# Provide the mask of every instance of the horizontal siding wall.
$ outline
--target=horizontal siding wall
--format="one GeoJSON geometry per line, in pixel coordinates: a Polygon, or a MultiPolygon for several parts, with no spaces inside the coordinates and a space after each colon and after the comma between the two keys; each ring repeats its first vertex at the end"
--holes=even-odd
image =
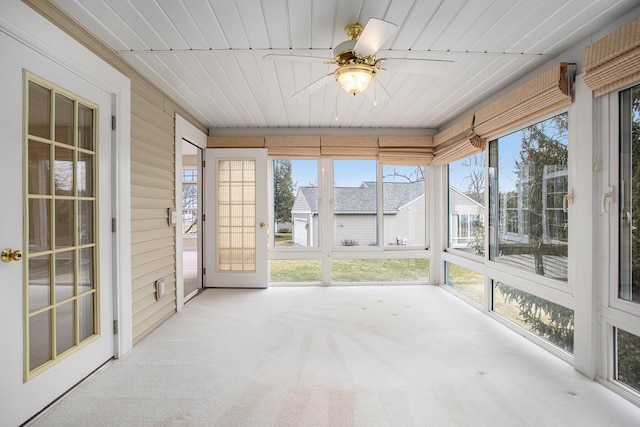
{"type": "Polygon", "coordinates": [[[132,284],[133,338],[135,344],[176,312],[176,268],[175,227],[168,226],[168,209],[175,206],[175,114],[179,113],[206,134],[208,130],[143,77],[117,54],[72,20],[49,1],[23,0],[31,7],[126,76],[131,80],[131,218],[132,284]],[[155,281],[159,279],[165,279],[166,295],[158,302],[155,296],[155,281]]]}
{"type": "Polygon", "coordinates": [[[135,343],[147,335],[176,311],[176,266],[175,236],[176,228],[168,225],[168,209],[175,206],[175,144],[173,111],[165,111],[164,99],[147,95],[149,90],[132,80],[132,117],[131,126],[132,132],[131,149],[132,267],[133,335],[135,343]],[[159,302],[156,298],[155,280],[165,279],[166,294],[159,302]]]}

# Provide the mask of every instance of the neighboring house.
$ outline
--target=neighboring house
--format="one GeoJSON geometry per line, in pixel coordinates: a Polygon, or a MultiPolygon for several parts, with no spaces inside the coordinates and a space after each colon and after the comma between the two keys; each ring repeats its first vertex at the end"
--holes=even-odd
{"type": "MultiPolygon", "coordinates": [[[[424,182],[420,182],[386,182],[383,187],[384,213],[384,245],[425,245],[425,201],[424,182]]],[[[337,246],[348,246],[352,245],[363,246],[374,245],[377,241],[377,186],[375,182],[364,182],[358,187],[335,187],[334,192],[334,211],[335,241],[337,246]]],[[[292,209],[293,231],[293,242],[299,246],[318,246],[318,198],[317,187],[299,187],[292,209]]]]}
{"type": "Polygon", "coordinates": [[[467,195],[457,188],[450,186],[449,199],[450,210],[449,215],[449,233],[451,241],[450,244],[452,248],[465,248],[474,238],[474,232],[478,222],[484,222],[484,206],[480,203],[467,195]]]}

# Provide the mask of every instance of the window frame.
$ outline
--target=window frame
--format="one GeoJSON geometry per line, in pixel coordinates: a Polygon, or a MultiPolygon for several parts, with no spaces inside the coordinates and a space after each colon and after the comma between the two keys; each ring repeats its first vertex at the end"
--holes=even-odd
{"type": "MultiPolygon", "coordinates": [[[[425,245],[415,246],[384,246],[383,241],[384,232],[383,191],[383,185],[377,185],[377,224],[376,232],[378,236],[376,246],[357,246],[349,247],[336,245],[334,232],[335,222],[332,202],[334,195],[334,160],[376,160],[376,180],[378,184],[382,183],[382,176],[383,164],[373,157],[364,157],[360,159],[352,159],[334,156],[306,157],[291,158],[284,156],[268,156],[269,204],[270,224],[273,224],[273,208],[274,204],[273,183],[273,160],[318,160],[319,228],[319,246],[305,248],[295,247],[277,247],[272,244],[274,237],[269,237],[268,260],[302,260],[319,259],[323,261],[323,279],[322,284],[329,285],[334,284],[331,280],[331,260],[380,259],[427,259],[432,267],[429,237],[431,231],[430,208],[428,201],[430,196],[429,173],[430,168],[423,165],[425,169],[425,194],[424,198],[425,208],[425,245]]],[[[357,282],[358,285],[380,284],[380,282],[357,282]]],[[[294,284],[303,286],[310,283],[297,282],[294,284]]],[[[345,282],[335,282],[336,285],[345,285],[345,282]]],[[[405,282],[391,282],[395,284],[401,284],[405,282]]],[[[413,284],[423,282],[406,282],[413,284]]],[[[276,285],[280,282],[269,282],[276,285]]],[[[432,281],[432,275],[428,281],[432,281]]]]}

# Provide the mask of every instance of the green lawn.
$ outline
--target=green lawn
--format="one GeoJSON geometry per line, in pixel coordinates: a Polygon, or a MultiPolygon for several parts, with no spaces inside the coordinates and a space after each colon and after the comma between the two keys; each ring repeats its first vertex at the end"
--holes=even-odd
{"type": "MultiPolygon", "coordinates": [[[[333,260],[331,264],[331,281],[336,282],[383,282],[406,281],[428,281],[429,269],[429,261],[425,259],[380,259],[378,260],[333,260]]],[[[322,282],[322,267],[321,260],[270,260],[269,265],[271,282],[322,282]]]]}

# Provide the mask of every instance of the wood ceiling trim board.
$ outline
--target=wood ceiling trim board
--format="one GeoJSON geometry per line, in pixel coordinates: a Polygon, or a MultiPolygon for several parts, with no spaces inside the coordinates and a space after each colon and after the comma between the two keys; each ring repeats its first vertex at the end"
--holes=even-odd
{"type": "Polygon", "coordinates": [[[262,78],[255,64],[254,55],[242,53],[238,54],[234,54],[234,59],[239,69],[240,74],[245,83],[245,89],[250,95],[244,102],[252,112],[254,119],[253,127],[268,127],[268,123],[272,123],[275,119],[275,116],[268,100],[262,78]]]}
{"type": "Polygon", "coordinates": [[[263,7],[260,0],[244,0],[235,2],[241,20],[248,39],[250,47],[253,49],[265,49],[270,47],[269,36],[263,14],[263,7]]]}
{"type": "MultiPolygon", "coordinates": [[[[544,17],[540,17],[537,26],[526,36],[514,41],[513,45],[507,50],[510,52],[541,52],[548,49],[549,41],[552,38],[559,41],[562,46],[565,42],[563,41],[575,31],[562,24],[570,22],[575,19],[576,15],[580,13],[574,5],[565,4],[563,5],[559,3],[556,10],[551,14],[544,17]],[[558,40],[557,36],[559,28],[563,28],[564,35],[558,40]]],[[[586,9],[585,5],[582,10],[586,9]]],[[[561,52],[553,52],[557,54],[561,52]]]]}
{"type": "MultiPolygon", "coordinates": [[[[494,21],[494,16],[501,16],[508,13],[508,10],[517,6],[512,0],[496,0],[494,1],[488,0],[490,4],[485,9],[483,13],[478,15],[478,19],[466,29],[460,38],[447,49],[458,51],[464,51],[471,50],[472,46],[481,47],[485,44],[489,45],[494,42],[487,41],[487,36],[500,33],[496,30],[500,28],[502,19],[494,21]]],[[[483,4],[482,3],[473,1],[474,8],[483,4]]],[[[433,47],[440,46],[440,42],[433,47]]],[[[466,7],[471,9],[470,5],[466,7]]],[[[485,49],[481,49],[483,52],[485,49]]]]}
{"type": "Polygon", "coordinates": [[[290,98],[290,96],[296,92],[293,63],[281,62],[279,63],[274,63],[279,84],[283,94],[283,104],[287,113],[286,121],[287,123],[287,127],[300,127],[299,118],[299,112],[297,108],[297,101],[290,98]]]}
{"type": "Polygon", "coordinates": [[[335,13],[337,0],[325,0],[321,1],[316,1],[312,2],[312,10],[310,26],[311,36],[310,47],[315,48],[325,49],[332,46],[332,33],[326,30],[333,28],[335,20],[335,13]]]}
{"type": "MultiPolygon", "coordinates": [[[[279,82],[275,65],[273,61],[262,61],[264,63],[259,67],[262,80],[266,93],[267,98],[269,101],[275,117],[274,123],[275,123],[279,126],[286,122],[286,118],[287,112],[284,103],[284,99],[279,82]],[[278,82],[277,84],[269,84],[266,82],[278,82]]],[[[259,58],[255,61],[261,61],[259,58]]]]}
{"type": "Polygon", "coordinates": [[[256,61],[268,62],[261,59],[256,60],[255,55],[243,53],[234,55],[239,65],[245,80],[246,80],[248,89],[250,90],[253,97],[256,101],[256,105],[260,112],[263,119],[261,126],[268,127],[267,123],[274,123],[276,120],[276,115],[272,107],[271,103],[261,70],[256,61]]]}
{"type": "MultiPolygon", "coordinates": [[[[175,29],[184,41],[183,44],[192,49],[205,49],[210,47],[199,30],[198,26],[186,8],[184,2],[177,2],[170,0],[158,0],[161,8],[171,22],[171,27],[175,29]]],[[[162,27],[163,23],[157,22],[159,31],[167,31],[162,27]]],[[[176,50],[177,47],[170,46],[176,50]]]]}
{"type": "MultiPolygon", "coordinates": [[[[215,82],[223,96],[215,101],[217,108],[224,110],[226,115],[230,118],[235,125],[241,127],[247,127],[246,114],[244,111],[240,111],[232,101],[239,96],[231,82],[224,71],[217,57],[210,55],[203,54],[199,58],[204,68],[209,73],[211,81],[215,82]]],[[[218,127],[223,125],[222,123],[217,123],[212,125],[218,127]]]]}
{"type": "Polygon", "coordinates": [[[490,24],[490,20],[481,18],[486,17],[487,9],[496,2],[493,0],[475,0],[466,2],[454,16],[448,24],[437,37],[430,44],[431,49],[443,51],[450,50],[466,50],[466,47],[460,48],[459,43],[466,33],[478,26],[482,26],[484,23],[490,24]]]}
{"type": "MultiPolygon", "coordinates": [[[[488,49],[489,51],[502,52],[522,52],[512,50],[515,41],[521,38],[526,37],[539,25],[537,24],[547,18],[549,14],[549,10],[555,10],[558,6],[557,0],[541,0],[533,2],[521,0],[517,5],[517,7],[510,10],[510,16],[506,19],[502,19],[501,31],[496,31],[496,35],[501,32],[502,33],[488,49]]],[[[538,52],[531,52],[527,51],[527,53],[540,53],[538,52]]]]}
{"type": "Polygon", "coordinates": [[[474,39],[470,39],[468,50],[475,51],[505,51],[505,50],[495,50],[500,49],[499,44],[505,42],[503,39],[506,33],[520,27],[520,20],[522,16],[527,16],[536,3],[529,0],[518,0],[515,4],[511,1],[507,0],[505,6],[509,8],[505,10],[491,10],[492,15],[487,16],[489,21],[494,21],[494,25],[485,34],[480,34],[474,39]],[[500,17],[496,21],[491,18],[496,16],[500,17]]]}
{"type": "Polygon", "coordinates": [[[199,30],[208,47],[212,49],[229,49],[230,45],[223,31],[220,23],[209,2],[203,2],[197,1],[188,3],[188,12],[199,30]]]}
{"type": "Polygon", "coordinates": [[[266,28],[270,42],[270,48],[277,49],[289,49],[291,45],[288,28],[289,28],[289,16],[285,1],[279,1],[262,8],[263,11],[266,28]]]}
{"type": "Polygon", "coordinates": [[[145,46],[151,49],[164,49],[168,47],[166,43],[162,39],[154,29],[154,23],[150,23],[143,17],[138,9],[134,8],[130,2],[108,2],[108,7],[112,9],[117,14],[119,19],[128,27],[129,33],[133,34],[143,42],[145,46]]]}
{"type": "Polygon", "coordinates": [[[129,13],[133,15],[137,15],[142,22],[139,27],[133,27],[137,32],[141,30],[146,43],[154,50],[162,50],[171,48],[176,49],[187,49],[189,46],[161,5],[155,2],[140,3],[130,4],[125,10],[124,6],[121,13],[129,13]]]}
{"type": "Polygon", "coordinates": [[[82,3],[95,18],[94,23],[90,25],[84,24],[86,28],[92,28],[93,25],[108,27],[112,33],[117,34],[119,38],[125,46],[126,49],[134,49],[145,50],[149,48],[144,42],[132,29],[104,0],[96,1],[86,2],[82,3]]]}
{"type": "Polygon", "coordinates": [[[65,13],[85,28],[91,28],[91,32],[98,38],[102,40],[105,45],[111,46],[115,49],[126,49],[127,47],[126,43],[115,33],[108,28],[90,11],[86,8],[84,3],[80,4],[77,0],[59,0],[55,3],[64,8],[65,13]]]}
{"type": "Polygon", "coordinates": [[[396,37],[392,44],[392,48],[396,50],[408,50],[414,48],[416,42],[427,28],[438,8],[438,2],[429,1],[427,2],[418,2],[414,3],[414,7],[409,11],[408,15],[404,21],[404,25],[400,27],[396,37]]]}
{"type": "Polygon", "coordinates": [[[288,1],[289,13],[289,21],[292,47],[307,49],[311,48],[311,25],[312,15],[311,2],[301,1],[288,1]]]}
{"type": "Polygon", "coordinates": [[[239,67],[234,54],[229,54],[221,58],[220,65],[226,79],[230,82],[230,86],[237,92],[237,97],[229,97],[230,101],[237,106],[238,111],[246,123],[246,127],[255,127],[261,120],[261,112],[256,107],[255,102],[252,98],[251,92],[248,88],[247,83],[239,67]]]}
{"type": "Polygon", "coordinates": [[[200,101],[192,96],[188,98],[187,94],[193,95],[193,91],[189,88],[187,83],[181,80],[167,64],[154,55],[144,55],[144,58],[137,58],[145,63],[147,67],[154,69],[157,76],[160,77],[161,81],[156,81],[157,86],[162,90],[180,106],[190,112],[202,122],[205,126],[208,121],[201,111],[206,111],[206,108],[200,109],[200,101]]]}
{"type": "Polygon", "coordinates": [[[164,76],[166,82],[171,86],[171,92],[180,97],[193,108],[197,108],[197,111],[213,113],[205,101],[199,97],[200,91],[198,87],[200,83],[193,83],[192,75],[189,69],[185,65],[182,60],[193,54],[186,53],[179,56],[171,55],[146,56],[158,61],[156,68],[162,68],[164,72],[160,73],[164,76]]]}
{"type": "Polygon", "coordinates": [[[465,0],[448,0],[441,3],[440,6],[434,14],[428,25],[420,35],[412,47],[412,49],[423,50],[427,50],[433,48],[434,43],[441,37],[443,33],[455,18],[465,4],[465,0]]]}
{"type": "Polygon", "coordinates": [[[181,61],[185,70],[189,75],[189,80],[197,82],[198,89],[197,93],[205,94],[201,96],[204,103],[212,113],[212,118],[208,122],[223,123],[230,123],[231,120],[225,109],[217,108],[216,107],[224,97],[223,93],[215,80],[208,71],[200,59],[201,54],[195,53],[182,55],[181,61]]]}
{"type": "Polygon", "coordinates": [[[212,7],[217,21],[221,27],[226,39],[229,44],[230,48],[241,49],[249,49],[251,46],[242,21],[237,8],[235,0],[226,0],[213,2],[212,7]]]}

